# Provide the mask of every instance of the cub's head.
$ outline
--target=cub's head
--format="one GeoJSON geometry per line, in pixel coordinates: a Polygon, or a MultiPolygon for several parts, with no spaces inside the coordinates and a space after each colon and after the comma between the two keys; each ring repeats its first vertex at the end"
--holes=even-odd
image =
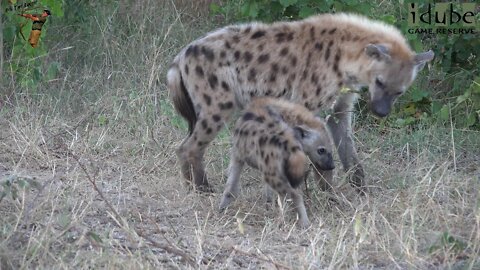
{"type": "Polygon", "coordinates": [[[327,129],[324,126],[320,129],[314,129],[304,126],[295,126],[293,129],[297,139],[301,144],[305,153],[309,158],[315,167],[320,170],[333,170],[335,167],[332,155],[333,143],[331,136],[327,129]]]}
{"type": "Polygon", "coordinates": [[[370,97],[370,107],[373,113],[378,116],[383,117],[387,116],[390,112],[393,105],[396,99],[403,94],[412,83],[419,71],[423,68],[425,64],[433,59],[434,55],[433,51],[424,52],[416,54],[410,57],[399,57],[393,53],[388,44],[368,44],[365,49],[366,56],[371,60],[365,75],[368,82],[370,97]]]}

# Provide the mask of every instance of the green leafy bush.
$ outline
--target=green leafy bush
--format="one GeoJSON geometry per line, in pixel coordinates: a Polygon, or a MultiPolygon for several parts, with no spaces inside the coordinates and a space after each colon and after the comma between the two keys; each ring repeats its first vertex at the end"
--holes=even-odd
{"type": "MultiPolygon", "coordinates": [[[[405,36],[415,51],[423,51],[427,48],[434,50],[436,57],[430,68],[430,72],[424,70],[415,83],[395,108],[387,122],[397,126],[409,126],[421,122],[431,124],[436,122],[449,123],[451,119],[457,126],[480,129],[480,91],[479,87],[480,79],[480,41],[477,28],[477,34],[439,34],[433,35],[413,33],[409,33],[409,26],[407,20],[408,11],[407,4],[402,1],[377,3],[370,1],[332,0],[252,0],[234,1],[228,0],[218,3],[212,3],[210,7],[213,14],[222,14],[227,20],[236,21],[248,21],[257,20],[267,22],[282,20],[295,20],[305,18],[314,14],[341,12],[352,12],[360,14],[392,24],[399,28],[405,36]]],[[[419,11],[423,11],[427,8],[427,4],[419,4],[419,11]]],[[[453,10],[461,10],[460,6],[456,3],[453,10]]],[[[440,27],[432,25],[434,32],[440,27]]],[[[476,18],[477,23],[479,19],[478,12],[476,18]]]]}

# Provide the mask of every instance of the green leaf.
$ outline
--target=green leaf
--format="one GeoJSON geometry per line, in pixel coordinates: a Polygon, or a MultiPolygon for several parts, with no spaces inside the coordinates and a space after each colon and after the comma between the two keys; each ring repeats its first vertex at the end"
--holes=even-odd
{"type": "Polygon", "coordinates": [[[212,14],[217,14],[221,13],[221,8],[217,3],[213,2],[211,2],[209,7],[212,14]]]}
{"type": "Polygon", "coordinates": [[[47,71],[45,78],[47,80],[51,80],[56,78],[59,71],[60,65],[61,64],[57,62],[54,62],[50,63],[48,68],[47,71]]]}
{"type": "Polygon", "coordinates": [[[466,121],[466,126],[469,127],[473,126],[476,122],[477,120],[477,116],[476,112],[473,112],[469,114],[466,121]]]}
{"type": "Polygon", "coordinates": [[[91,239],[95,241],[96,243],[100,244],[104,243],[103,242],[100,236],[94,232],[92,231],[90,231],[86,233],[86,236],[91,239]]]}
{"type": "Polygon", "coordinates": [[[293,5],[297,3],[298,0],[279,0],[280,4],[284,7],[288,7],[293,5]]]}
{"type": "Polygon", "coordinates": [[[429,93],[426,91],[422,90],[418,88],[413,88],[411,92],[412,101],[417,102],[418,102],[422,100],[427,97],[428,97],[429,93]]]}
{"type": "Polygon", "coordinates": [[[441,109],[439,113],[440,115],[440,119],[444,121],[445,121],[449,120],[450,110],[448,106],[446,105],[444,105],[441,109]]]}
{"type": "Polygon", "coordinates": [[[315,14],[315,10],[309,7],[305,7],[307,6],[300,8],[299,14],[298,14],[300,18],[306,18],[314,14],[315,14]]]}

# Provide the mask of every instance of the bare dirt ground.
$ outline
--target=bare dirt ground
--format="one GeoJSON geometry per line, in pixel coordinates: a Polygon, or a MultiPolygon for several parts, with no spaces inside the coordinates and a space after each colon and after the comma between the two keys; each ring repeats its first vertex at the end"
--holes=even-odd
{"type": "MultiPolygon", "coordinates": [[[[414,269],[475,268],[479,266],[480,220],[479,203],[478,154],[460,148],[456,154],[456,173],[451,154],[448,150],[442,156],[435,153],[434,135],[423,134],[432,140],[424,149],[413,144],[391,145],[383,136],[360,146],[371,190],[366,197],[360,197],[345,183],[343,172],[337,172],[338,185],[334,192],[328,194],[317,191],[315,183],[308,182],[307,206],[312,222],[311,228],[302,230],[295,225],[296,217],[292,211],[286,211],[277,204],[267,205],[262,196],[262,187],[258,173],[249,169],[243,176],[243,195],[223,214],[217,210],[225,176],[226,163],[223,159],[228,156],[228,139],[216,141],[207,158],[208,171],[216,192],[210,195],[198,194],[187,190],[178,171],[173,149],[182,139],[181,133],[161,124],[155,128],[156,140],[130,140],[117,136],[123,131],[107,126],[83,125],[72,130],[67,125],[45,128],[34,121],[14,122],[4,119],[1,123],[0,179],[6,196],[0,202],[2,224],[0,248],[2,269],[27,268],[184,268],[188,267],[242,269],[333,269],[344,268],[367,269],[414,269]]],[[[360,130],[356,136],[378,136],[371,131],[360,130]]],[[[401,141],[402,134],[391,133],[392,141],[401,141]]]]}
{"type": "Polygon", "coordinates": [[[62,33],[66,36],[47,35],[55,49],[41,59],[47,64],[55,60],[62,65],[57,79],[43,83],[37,92],[23,88],[14,80],[0,85],[15,95],[14,102],[2,100],[0,111],[0,269],[245,269],[480,269],[480,132],[441,127],[387,128],[379,120],[363,116],[355,128],[355,139],[366,173],[370,192],[362,198],[347,184],[337,157],[336,186],[332,193],[320,192],[311,178],[305,193],[308,214],[313,226],[304,231],[297,226],[295,213],[277,203],[267,205],[262,196],[262,184],[258,173],[248,168],[242,176],[242,196],[223,214],[217,210],[228,164],[230,134],[228,130],[219,136],[206,156],[207,172],[216,192],[206,195],[188,191],[180,174],[174,150],[186,135],[185,124],[174,111],[168,99],[165,83],[166,70],[175,54],[190,41],[217,27],[207,17],[207,3],[200,11],[188,1],[120,1],[105,4],[89,1],[91,16],[78,27],[73,25],[50,24],[47,33],[62,33]]]}

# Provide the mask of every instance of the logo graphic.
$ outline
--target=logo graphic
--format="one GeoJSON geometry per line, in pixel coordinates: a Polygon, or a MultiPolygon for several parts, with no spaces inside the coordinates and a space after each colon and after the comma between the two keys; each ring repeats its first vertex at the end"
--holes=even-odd
{"type": "Polygon", "coordinates": [[[408,32],[412,34],[474,34],[478,32],[477,26],[478,4],[474,3],[428,3],[424,4],[414,3],[408,3],[408,32]]]}

